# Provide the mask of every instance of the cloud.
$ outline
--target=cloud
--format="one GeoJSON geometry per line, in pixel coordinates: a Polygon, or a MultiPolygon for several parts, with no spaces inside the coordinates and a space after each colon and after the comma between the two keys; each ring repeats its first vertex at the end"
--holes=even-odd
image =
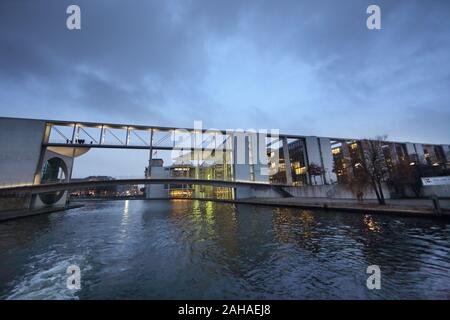
{"type": "Polygon", "coordinates": [[[229,1],[120,1],[116,0],[40,1],[7,1],[0,2],[0,87],[0,113],[6,116],[53,118],[111,122],[124,122],[174,126],[192,126],[194,120],[203,120],[206,125],[215,127],[278,128],[285,132],[335,136],[370,136],[388,132],[391,139],[399,139],[447,142],[448,110],[450,79],[450,66],[447,61],[450,48],[450,3],[446,1],[378,1],[382,11],[382,31],[369,31],[366,27],[366,8],[372,1],[271,1],[267,0],[229,1]],[[82,12],[82,31],[70,31],[65,28],[66,7],[73,3],[80,5],[82,12]],[[422,124],[424,119],[433,125],[431,130],[422,124]]]}

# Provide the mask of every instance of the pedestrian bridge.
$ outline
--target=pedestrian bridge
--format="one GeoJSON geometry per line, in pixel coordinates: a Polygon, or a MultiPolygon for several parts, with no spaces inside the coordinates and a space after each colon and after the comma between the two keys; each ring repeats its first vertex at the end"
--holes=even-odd
{"type": "Polygon", "coordinates": [[[106,180],[86,181],[64,182],[28,185],[24,185],[0,188],[0,196],[28,194],[37,194],[51,192],[78,190],[102,186],[131,185],[169,184],[175,183],[178,184],[187,184],[235,188],[242,187],[277,189],[289,186],[282,184],[272,184],[264,182],[245,181],[212,180],[189,178],[148,178],[146,179],[126,179],[106,180]]]}

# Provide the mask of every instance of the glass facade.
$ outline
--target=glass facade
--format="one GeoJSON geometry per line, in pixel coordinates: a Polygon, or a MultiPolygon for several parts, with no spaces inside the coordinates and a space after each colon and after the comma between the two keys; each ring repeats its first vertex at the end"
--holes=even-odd
{"type": "MultiPolygon", "coordinates": [[[[213,164],[209,165],[205,164],[199,166],[195,166],[191,164],[174,164],[167,168],[170,177],[179,178],[193,178],[209,180],[232,180],[231,169],[231,165],[227,164],[213,164]]],[[[226,187],[184,184],[177,184],[173,183],[166,186],[169,192],[169,196],[173,197],[190,198],[203,198],[226,199],[233,199],[233,189],[226,187]]]]}
{"type": "MultiPolygon", "coordinates": [[[[305,148],[303,139],[287,139],[287,146],[289,158],[292,183],[295,186],[303,186],[308,184],[308,176],[306,159],[305,148]]],[[[288,182],[287,179],[285,155],[282,143],[281,141],[278,146],[279,160],[279,167],[278,172],[270,176],[270,183],[285,184],[288,182]]]]}
{"type": "Polygon", "coordinates": [[[306,159],[304,141],[301,139],[297,139],[292,141],[289,141],[288,145],[288,149],[290,158],[291,170],[292,182],[294,186],[302,186],[307,185],[308,181],[308,175],[306,159]]]}

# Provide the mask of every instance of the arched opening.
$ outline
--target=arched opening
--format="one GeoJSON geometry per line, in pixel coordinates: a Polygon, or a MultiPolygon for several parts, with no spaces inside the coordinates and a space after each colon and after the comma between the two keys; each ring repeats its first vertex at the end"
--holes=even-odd
{"type": "MultiPolygon", "coordinates": [[[[41,173],[41,184],[63,182],[67,180],[68,174],[67,167],[63,159],[57,157],[53,157],[45,162],[42,168],[41,173]]],[[[65,191],[58,191],[56,192],[51,192],[47,193],[39,194],[39,197],[43,203],[50,205],[55,203],[59,201],[63,196],[65,191]]]]}

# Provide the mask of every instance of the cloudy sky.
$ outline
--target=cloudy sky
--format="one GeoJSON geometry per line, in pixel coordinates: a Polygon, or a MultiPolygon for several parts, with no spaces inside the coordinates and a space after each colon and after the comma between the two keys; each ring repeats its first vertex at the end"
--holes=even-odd
{"type": "Polygon", "coordinates": [[[193,127],[193,120],[202,120],[205,127],[222,128],[276,128],[286,133],[343,137],[370,137],[387,133],[390,140],[450,143],[450,1],[374,0],[312,1],[238,0],[160,0],[156,1],[80,0],[62,1],[1,0],[0,5],[0,116],[59,119],[193,127]],[[66,7],[77,3],[81,9],[81,30],[69,31],[66,27],[66,7]],[[367,8],[371,3],[381,6],[382,30],[368,30],[366,26],[367,8]]]}

